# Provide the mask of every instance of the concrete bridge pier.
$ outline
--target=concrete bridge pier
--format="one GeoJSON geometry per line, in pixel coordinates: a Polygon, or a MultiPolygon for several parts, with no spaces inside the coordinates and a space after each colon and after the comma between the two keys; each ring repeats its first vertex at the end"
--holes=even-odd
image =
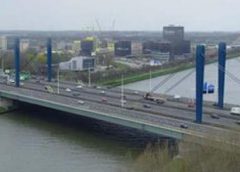
{"type": "Polygon", "coordinates": [[[12,100],[4,98],[3,99],[0,95],[0,114],[3,114],[14,110],[17,109],[18,106],[16,102],[12,100]]]}

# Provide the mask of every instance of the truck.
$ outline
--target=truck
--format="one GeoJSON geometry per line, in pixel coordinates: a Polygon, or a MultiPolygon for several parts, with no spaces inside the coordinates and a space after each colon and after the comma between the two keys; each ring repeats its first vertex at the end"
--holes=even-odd
{"type": "Polygon", "coordinates": [[[233,115],[240,115],[240,107],[232,107],[230,113],[233,115]]]}
{"type": "Polygon", "coordinates": [[[149,93],[147,93],[143,96],[145,100],[147,100],[155,102],[159,104],[161,104],[165,103],[166,100],[160,97],[153,96],[149,93]]]}

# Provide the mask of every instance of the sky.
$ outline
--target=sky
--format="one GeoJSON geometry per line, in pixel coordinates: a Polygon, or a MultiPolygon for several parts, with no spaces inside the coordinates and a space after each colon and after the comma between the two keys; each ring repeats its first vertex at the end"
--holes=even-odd
{"type": "Polygon", "coordinates": [[[163,26],[172,24],[185,26],[185,30],[190,31],[240,31],[240,24],[239,20],[240,14],[240,0],[0,0],[0,30],[49,30],[53,31],[72,30],[93,30],[97,31],[102,30],[109,30],[148,31],[161,31],[163,26]]]}

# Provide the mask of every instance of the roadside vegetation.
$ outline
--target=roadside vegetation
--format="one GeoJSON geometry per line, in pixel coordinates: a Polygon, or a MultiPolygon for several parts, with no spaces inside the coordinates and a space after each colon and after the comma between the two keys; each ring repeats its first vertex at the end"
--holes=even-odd
{"type": "Polygon", "coordinates": [[[180,143],[180,150],[178,155],[172,158],[169,153],[167,147],[163,148],[157,145],[149,146],[146,149],[141,155],[139,155],[133,164],[131,164],[127,172],[240,172],[240,148],[228,145],[229,144],[208,142],[205,146],[196,144],[188,143],[180,143]]]}

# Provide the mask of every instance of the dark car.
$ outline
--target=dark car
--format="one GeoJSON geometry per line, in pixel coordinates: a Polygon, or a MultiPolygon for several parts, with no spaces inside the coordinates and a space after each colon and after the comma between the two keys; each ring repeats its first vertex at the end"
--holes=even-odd
{"type": "Polygon", "coordinates": [[[73,93],[72,95],[76,97],[81,95],[79,94],[81,93],[73,93]]]}
{"type": "Polygon", "coordinates": [[[236,124],[240,125],[240,120],[239,120],[235,122],[237,123],[236,124]]]}
{"type": "Polygon", "coordinates": [[[150,108],[152,107],[148,104],[144,104],[143,107],[146,108],[150,108]]]}
{"type": "Polygon", "coordinates": [[[134,110],[134,107],[132,106],[127,106],[126,109],[130,110],[134,110]]]}
{"type": "Polygon", "coordinates": [[[220,119],[220,116],[216,114],[211,114],[211,118],[216,119],[220,119]]]}
{"type": "Polygon", "coordinates": [[[184,129],[187,129],[189,127],[185,124],[181,124],[180,127],[184,129]]]}

